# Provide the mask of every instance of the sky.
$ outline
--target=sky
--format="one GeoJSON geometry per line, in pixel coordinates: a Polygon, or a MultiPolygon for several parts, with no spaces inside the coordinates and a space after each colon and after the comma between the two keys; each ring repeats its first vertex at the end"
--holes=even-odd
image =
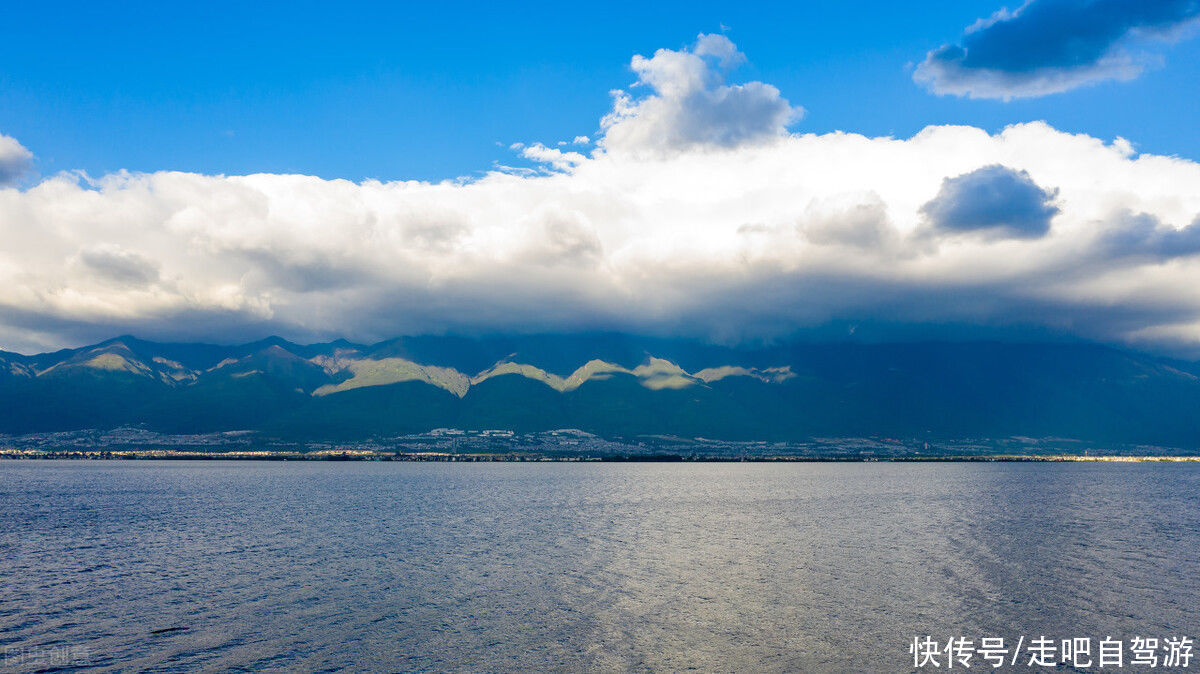
{"type": "Polygon", "coordinates": [[[76,345],[128,332],[153,339],[239,341],[277,333],[293,339],[382,339],[398,335],[619,329],[729,342],[778,339],[800,334],[925,337],[1005,334],[1089,339],[1186,354],[1200,353],[1200,95],[1200,0],[1035,0],[1007,6],[995,2],[865,3],[666,3],[567,8],[558,3],[500,6],[266,3],[14,5],[0,24],[0,348],[25,352],[76,345]]]}

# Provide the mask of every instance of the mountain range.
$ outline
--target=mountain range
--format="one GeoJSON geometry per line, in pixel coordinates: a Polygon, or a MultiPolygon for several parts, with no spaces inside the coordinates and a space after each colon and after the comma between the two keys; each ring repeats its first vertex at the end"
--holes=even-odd
{"type": "Polygon", "coordinates": [[[241,345],[159,343],[121,336],[95,345],[30,356],[0,351],[0,433],[11,434],[135,426],[172,434],[252,429],[272,438],[339,440],[395,436],[442,427],[528,431],[574,428],[612,438],[664,435],[734,440],[798,440],[815,437],[873,436],[919,438],[1008,437],[1061,437],[1103,442],[1200,447],[1200,364],[1090,343],[925,342],[908,343],[793,343],[751,347],[723,347],[692,341],[607,334],[488,337],[406,337],[364,346],[343,340],[301,346],[276,337],[241,345]]]}

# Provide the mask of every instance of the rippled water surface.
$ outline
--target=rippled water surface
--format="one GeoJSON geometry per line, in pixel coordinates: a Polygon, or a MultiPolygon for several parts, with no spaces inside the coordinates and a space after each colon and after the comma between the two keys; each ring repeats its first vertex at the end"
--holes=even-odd
{"type": "Polygon", "coordinates": [[[1124,636],[1200,633],[1200,466],[1149,464],[491,464],[0,461],[0,648],[10,669],[46,665],[49,655],[70,653],[76,664],[125,669],[432,670],[551,670],[894,671],[912,666],[906,647],[914,634],[1124,636]]]}

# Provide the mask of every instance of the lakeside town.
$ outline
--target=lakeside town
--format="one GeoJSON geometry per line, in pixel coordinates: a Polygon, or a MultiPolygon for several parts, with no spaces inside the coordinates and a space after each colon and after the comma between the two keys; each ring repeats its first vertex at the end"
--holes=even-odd
{"type": "Polygon", "coordinates": [[[1026,438],[939,440],[866,437],[814,438],[799,442],[739,441],[659,435],[628,438],[604,438],[575,428],[523,433],[505,429],[434,429],[424,433],[341,442],[327,441],[292,441],[244,431],[178,435],[127,427],[108,430],[82,430],[9,436],[0,435],[0,459],[175,459],[434,461],[927,461],[1200,461],[1200,450],[1145,445],[1103,446],[1067,438],[1026,438]]]}

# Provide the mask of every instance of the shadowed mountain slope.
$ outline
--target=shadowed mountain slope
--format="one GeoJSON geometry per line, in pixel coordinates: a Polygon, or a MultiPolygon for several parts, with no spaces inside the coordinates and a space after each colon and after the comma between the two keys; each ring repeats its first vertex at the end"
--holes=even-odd
{"type": "Polygon", "coordinates": [[[403,338],[370,345],[336,342],[300,346],[275,337],[246,345],[160,344],[125,336],[83,348],[29,356],[0,352],[0,433],[12,434],[134,425],[171,433],[255,429],[276,437],[349,439],[398,435],[445,427],[530,431],[577,428],[609,437],[660,435],[748,440],[794,440],[822,436],[955,437],[1059,436],[1106,442],[1200,446],[1200,366],[1093,344],[984,343],[794,344],[735,349],[686,341],[600,334],[479,339],[452,337],[403,338]]]}

